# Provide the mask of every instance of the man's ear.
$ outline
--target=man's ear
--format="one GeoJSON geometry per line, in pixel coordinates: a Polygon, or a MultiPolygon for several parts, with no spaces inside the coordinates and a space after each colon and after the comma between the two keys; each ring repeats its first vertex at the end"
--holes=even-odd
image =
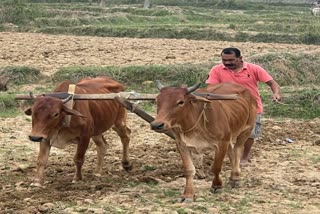
{"type": "Polygon", "coordinates": [[[86,117],[84,116],[79,112],[72,109],[70,109],[65,106],[64,105],[62,110],[68,115],[73,115],[82,117],[86,117]]]}
{"type": "Polygon", "coordinates": [[[32,116],[32,112],[31,108],[29,108],[23,112],[25,113],[25,114],[30,116],[31,114],[32,116]]]}

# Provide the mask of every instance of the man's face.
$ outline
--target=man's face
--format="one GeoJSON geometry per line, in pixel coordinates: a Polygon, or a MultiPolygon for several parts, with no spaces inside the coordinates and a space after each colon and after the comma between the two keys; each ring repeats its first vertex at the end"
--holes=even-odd
{"type": "Polygon", "coordinates": [[[236,57],[235,54],[226,54],[222,53],[221,58],[222,56],[222,63],[228,68],[232,70],[234,70],[241,67],[242,63],[242,57],[240,56],[241,57],[236,57]]]}

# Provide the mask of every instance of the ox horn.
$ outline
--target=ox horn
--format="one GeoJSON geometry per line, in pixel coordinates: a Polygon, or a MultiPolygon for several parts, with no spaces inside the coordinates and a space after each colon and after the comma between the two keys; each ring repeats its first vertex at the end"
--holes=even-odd
{"type": "Polygon", "coordinates": [[[192,93],[194,91],[200,87],[201,83],[198,83],[192,86],[187,88],[188,94],[192,93]]]}
{"type": "Polygon", "coordinates": [[[34,100],[36,99],[36,98],[33,93],[33,92],[30,91],[29,94],[30,98],[34,100]]]}
{"type": "Polygon", "coordinates": [[[160,80],[156,80],[156,85],[159,90],[160,90],[165,86],[161,84],[160,80]]]}
{"type": "Polygon", "coordinates": [[[71,100],[73,97],[73,95],[69,95],[68,97],[62,100],[63,105],[64,104],[71,100]]]}

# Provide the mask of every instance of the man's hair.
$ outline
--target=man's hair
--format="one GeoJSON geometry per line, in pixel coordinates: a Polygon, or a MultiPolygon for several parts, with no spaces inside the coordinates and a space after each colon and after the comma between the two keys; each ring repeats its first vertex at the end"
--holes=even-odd
{"type": "Polygon", "coordinates": [[[237,58],[241,56],[241,52],[238,48],[228,47],[230,48],[226,48],[222,50],[221,55],[224,54],[235,54],[235,55],[237,58]]]}

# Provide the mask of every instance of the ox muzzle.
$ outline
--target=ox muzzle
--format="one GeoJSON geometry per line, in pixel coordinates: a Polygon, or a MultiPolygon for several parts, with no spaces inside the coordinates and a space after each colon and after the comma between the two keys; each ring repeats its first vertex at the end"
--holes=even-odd
{"type": "Polygon", "coordinates": [[[29,135],[29,140],[33,141],[34,142],[40,142],[45,138],[37,136],[33,136],[29,135]]]}
{"type": "Polygon", "coordinates": [[[151,122],[150,125],[152,130],[159,132],[161,132],[165,131],[165,124],[162,122],[151,122]]]}

